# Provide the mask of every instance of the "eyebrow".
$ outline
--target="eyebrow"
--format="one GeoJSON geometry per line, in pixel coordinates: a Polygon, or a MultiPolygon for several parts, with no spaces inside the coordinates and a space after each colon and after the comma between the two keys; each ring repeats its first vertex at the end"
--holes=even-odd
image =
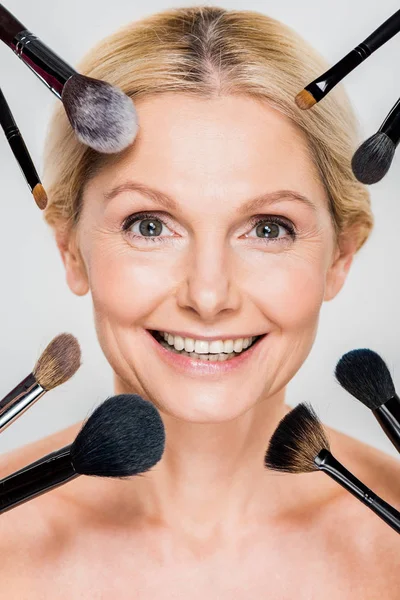
{"type": "MultiPolygon", "coordinates": [[[[307,197],[293,190],[279,190],[274,192],[264,193],[259,195],[251,199],[239,208],[237,212],[240,214],[245,214],[251,212],[256,212],[261,209],[266,204],[271,204],[286,200],[290,200],[300,202],[310,207],[313,211],[317,210],[316,205],[307,197]]],[[[128,181],[113,188],[104,194],[105,201],[109,201],[118,195],[125,192],[130,191],[138,192],[149,197],[153,201],[161,205],[168,210],[177,210],[178,206],[175,200],[165,193],[138,182],[128,181]]]]}

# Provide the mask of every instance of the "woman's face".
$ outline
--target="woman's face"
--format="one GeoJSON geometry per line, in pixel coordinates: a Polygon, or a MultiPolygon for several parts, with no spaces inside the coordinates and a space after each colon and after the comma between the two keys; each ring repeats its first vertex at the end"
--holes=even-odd
{"type": "Polygon", "coordinates": [[[133,147],[94,177],[86,187],[81,217],[75,238],[85,265],[82,269],[71,246],[64,256],[69,286],[79,295],[91,289],[96,326],[102,349],[114,370],[120,389],[141,394],[167,413],[186,421],[217,422],[230,420],[281,391],[307,357],[315,337],[321,303],[333,297],[341,287],[351,260],[339,262],[326,195],[301,134],[291,122],[268,105],[244,96],[219,97],[210,101],[172,93],[137,102],[140,131],[133,147]]]}

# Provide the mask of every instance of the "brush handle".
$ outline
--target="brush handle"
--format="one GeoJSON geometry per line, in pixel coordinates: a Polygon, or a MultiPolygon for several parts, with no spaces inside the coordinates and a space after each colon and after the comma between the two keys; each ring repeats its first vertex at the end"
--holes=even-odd
{"type": "Polygon", "coordinates": [[[53,489],[60,486],[79,475],[75,470],[72,464],[70,450],[72,445],[68,445],[32,463],[0,481],[0,514],[28,501],[53,489]]]}
{"type": "Polygon", "coordinates": [[[9,45],[19,57],[60,100],[62,96],[63,87],[70,77],[77,74],[75,70],[56,54],[38,38],[28,30],[24,30],[17,34],[9,45]]]}
{"type": "Polygon", "coordinates": [[[20,31],[26,29],[24,25],[11,13],[0,3],[0,39],[7,44],[9,44],[15,35],[20,31]]]}
{"type": "Polygon", "coordinates": [[[317,102],[323,98],[346,76],[367,58],[376,50],[389,40],[400,31],[400,10],[398,10],[369,36],[343,58],[327,71],[308,85],[305,89],[310,92],[317,102]]]}
{"type": "Polygon", "coordinates": [[[4,398],[0,400],[0,432],[6,428],[35,402],[46,393],[46,390],[40,386],[32,372],[8,394],[4,398]]]}
{"type": "Polygon", "coordinates": [[[387,436],[400,454],[400,398],[396,395],[374,410],[372,412],[387,436]]]}
{"type": "Polygon", "coordinates": [[[317,456],[314,461],[318,468],[329,475],[333,479],[362,502],[398,533],[400,533],[400,513],[393,507],[377,495],[342,465],[328,450],[324,449],[317,456]]]}
{"type": "Polygon", "coordinates": [[[1,89],[0,90],[0,122],[13,153],[31,190],[40,182],[40,180],[23,138],[16,124],[8,104],[1,89]]]}
{"type": "Polygon", "coordinates": [[[366,46],[370,54],[380,47],[389,40],[400,31],[400,10],[398,10],[390,17],[369,36],[359,45],[366,46]]]}
{"type": "Polygon", "coordinates": [[[392,141],[397,147],[400,139],[400,98],[392,108],[384,121],[380,127],[378,131],[386,134],[392,141]]]}

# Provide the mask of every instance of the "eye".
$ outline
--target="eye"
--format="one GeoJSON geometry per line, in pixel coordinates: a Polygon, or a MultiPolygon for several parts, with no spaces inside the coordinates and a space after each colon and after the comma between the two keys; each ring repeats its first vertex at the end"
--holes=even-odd
{"type": "Polygon", "coordinates": [[[163,220],[159,216],[151,214],[141,214],[130,215],[123,225],[123,229],[135,238],[141,237],[142,238],[155,238],[159,237],[172,236],[174,235],[163,220]]]}
{"type": "Polygon", "coordinates": [[[259,217],[253,224],[253,228],[250,233],[245,236],[247,237],[278,240],[283,238],[287,238],[288,234],[293,240],[295,237],[295,231],[294,226],[282,219],[277,217],[265,217],[261,219],[259,217]],[[251,235],[253,231],[256,235],[251,235]]]}

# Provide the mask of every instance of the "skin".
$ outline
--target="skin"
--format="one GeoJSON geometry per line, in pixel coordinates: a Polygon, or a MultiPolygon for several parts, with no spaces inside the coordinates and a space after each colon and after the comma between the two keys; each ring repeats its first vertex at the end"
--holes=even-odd
{"type": "MultiPolygon", "coordinates": [[[[114,372],[115,393],[138,393],[156,404],[164,421],[167,443],[163,459],[145,477],[122,481],[82,477],[1,516],[0,539],[2,585],[6,598],[81,598],[192,599],[244,600],[249,598],[310,599],[398,598],[400,544],[398,535],[369,510],[322,473],[283,475],[264,470],[263,459],[270,437],[282,416],[290,409],[284,403],[286,386],[308,356],[316,335],[321,304],[334,298],[343,286],[356,249],[353,232],[346,232],[336,241],[325,190],[319,180],[302,134],[283,116],[269,106],[246,97],[218,97],[209,101],[171,93],[137,102],[141,131],[134,145],[94,177],[86,186],[80,223],[72,236],[58,229],[57,241],[65,267],[68,286],[78,296],[91,292],[99,342],[114,372]],[[242,366],[218,378],[179,371],[160,357],[146,331],[150,329],[193,333],[192,337],[241,337],[268,333],[242,366]],[[128,232],[120,229],[126,217],[142,211],[152,211],[154,218],[164,219],[163,239],[145,239],[136,223],[128,232]],[[267,221],[272,215],[294,225],[297,234],[294,240],[281,225],[274,239],[260,237],[250,219],[256,215],[267,221]],[[125,190],[106,200],[112,189],[132,180],[161,191],[176,202],[169,209],[139,192],[125,190]],[[250,198],[275,193],[256,208],[244,208],[250,198]],[[294,198],[293,193],[301,194],[309,203],[294,198]]],[[[327,427],[334,455],[389,502],[400,507],[400,468],[397,460],[327,427]]],[[[75,439],[79,424],[2,458],[1,476],[75,439]]]]}

